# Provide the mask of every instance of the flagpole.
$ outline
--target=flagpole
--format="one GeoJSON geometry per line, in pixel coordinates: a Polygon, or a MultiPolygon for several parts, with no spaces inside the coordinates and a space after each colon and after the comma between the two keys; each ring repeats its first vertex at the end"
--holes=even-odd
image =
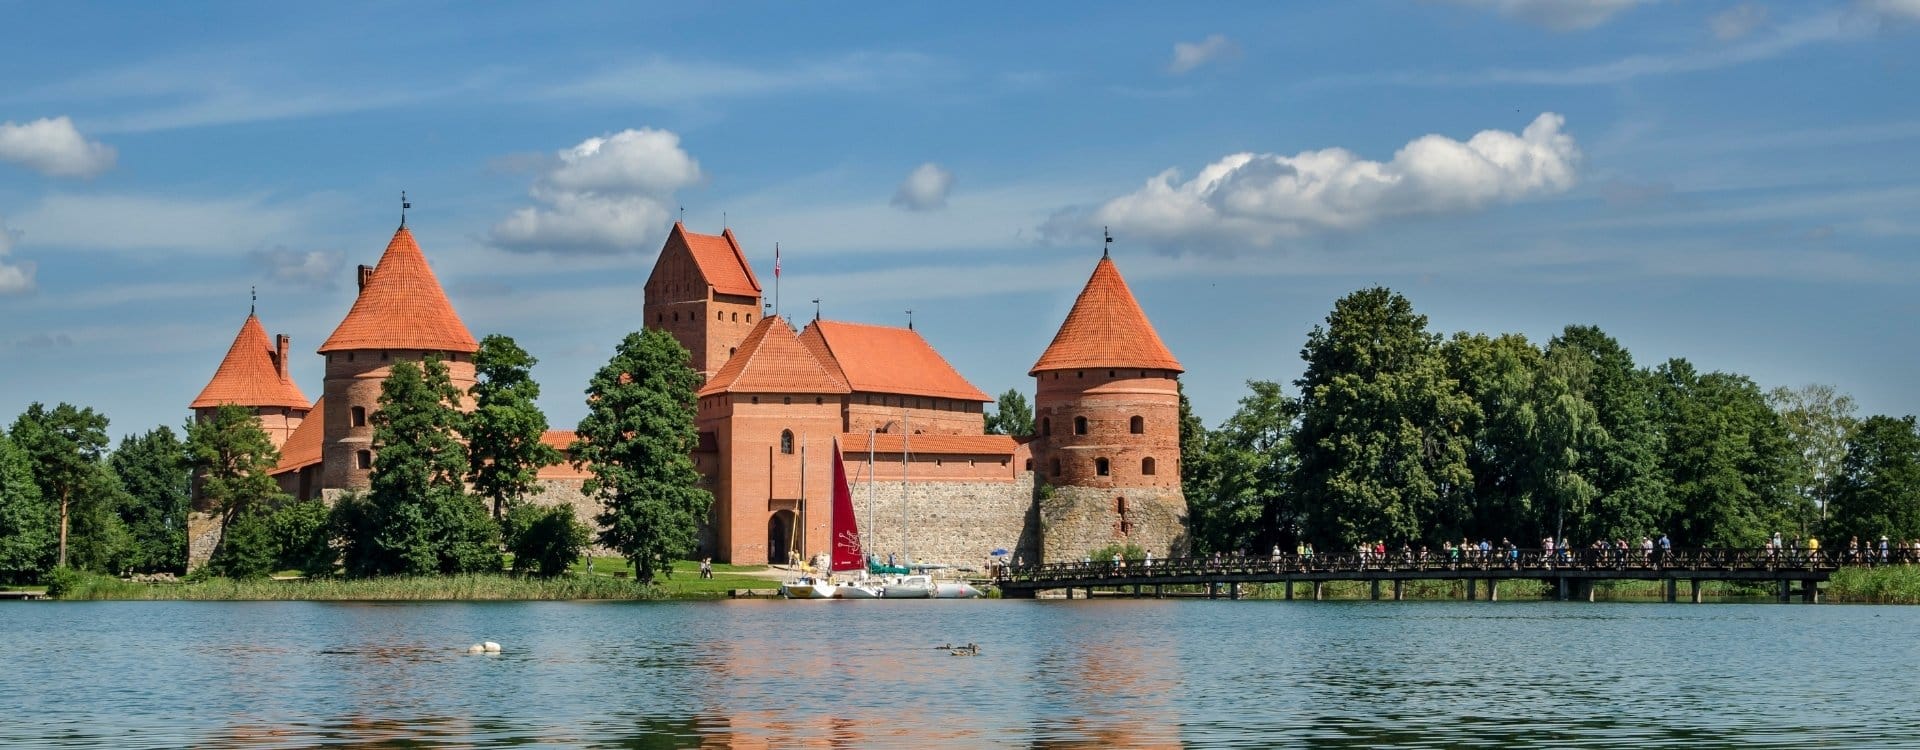
{"type": "Polygon", "coordinates": [[[778,242],[776,242],[776,256],[774,265],[775,287],[775,302],[774,307],[776,316],[780,315],[780,282],[781,270],[780,247],[778,242]]]}

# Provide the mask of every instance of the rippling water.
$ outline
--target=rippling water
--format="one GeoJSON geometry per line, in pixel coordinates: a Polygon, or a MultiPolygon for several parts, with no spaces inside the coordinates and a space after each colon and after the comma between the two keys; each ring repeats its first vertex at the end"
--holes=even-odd
{"type": "Polygon", "coordinates": [[[1601,746],[1920,746],[1920,608],[1828,605],[1188,601],[984,601],[816,602],[741,601],[710,603],[7,603],[0,610],[0,747],[266,747],[361,743],[428,745],[977,747],[1325,746],[1538,747],[1601,746]],[[502,656],[468,656],[463,647],[486,639],[505,644],[502,656]],[[936,645],[980,643],[978,657],[951,657],[936,645]]]}

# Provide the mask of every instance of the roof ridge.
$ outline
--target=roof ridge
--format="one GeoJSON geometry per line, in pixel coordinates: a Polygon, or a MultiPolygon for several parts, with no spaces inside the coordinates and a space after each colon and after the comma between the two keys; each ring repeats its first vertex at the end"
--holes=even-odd
{"type": "Polygon", "coordinates": [[[753,391],[827,393],[846,393],[850,389],[824,366],[801,341],[784,318],[775,315],[763,317],[749,332],[735,352],[700,391],[701,395],[733,391],[753,391]],[[773,353],[800,360],[796,362],[770,361],[763,366],[757,366],[762,353],[784,348],[788,350],[773,353]],[[763,380],[774,379],[781,374],[797,376],[788,382],[760,383],[742,383],[756,376],[763,380]],[[785,334],[784,340],[770,339],[777,324],[785,334]],[[804,365],[807,371],[794,371],[795,365],[804,365]]]}
{"type": "Polygon", "coordinates": [[[318,351],[323,352],[358,349],[410,349],[472,353],[479,347],[452,305],[410,230],[404,225],[397,230],[371,273],[364,277],[359,293],[346,316],[318,351]]]}

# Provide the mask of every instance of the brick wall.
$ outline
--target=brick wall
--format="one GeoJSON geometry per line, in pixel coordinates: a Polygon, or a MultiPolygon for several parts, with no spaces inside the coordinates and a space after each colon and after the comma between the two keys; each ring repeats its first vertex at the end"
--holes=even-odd
{"type": "MultiPolygon", "coordinates": [[[[366,489],[371,471],[359,468],[356,454],[362,450],[371,450],[373,431],[371,416],[377,409],[382,385],[393,363],[401,361],[420,362],[428,352],[416,350],[360,350],[328,353],[324,384],[325,395],[322,446],[323,466],[321,484],[325,489],[366,489]],[[366,424],[356,427],[351,420],[353,407],[363,408],[368,418],[366,424]]],[[[442,360],[447,367],[453,386],[465,393],[476,382],[471,353],[446,353],[442,360]]],[[[462,400],[461,409],[472,410],[471,398],[462,400]]]]}

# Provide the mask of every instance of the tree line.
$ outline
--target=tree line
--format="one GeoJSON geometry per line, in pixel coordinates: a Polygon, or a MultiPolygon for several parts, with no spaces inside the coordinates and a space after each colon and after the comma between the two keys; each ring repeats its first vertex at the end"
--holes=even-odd
{"type": "MultiPolygon", "coordinates": [[[[446,365],[435,358],[393,364],[372,415],[374,462],[367,491],[346,493],[330,506],[318,499],[295,501],[270,474],[281,457],[251,411],[231,404],[185,424],[183,434],[163,425],[108,450],[107,417],[83,406],[33,404],[0,434],[0,582],[31,583],[62,567],[109,574],[186,572],[187,520],[195,505],[216,517],[223,530],[204,574],[248,578],[280,570],[353,577],[466,573],[502,570],[504,549],[515,572],[552,576],[563,572],[595,538],[570,507],[536,505],[539,470],[567,459],[541,439],[549,423],[536,404],[541,389],[530,373],[537,360],[506,336],[485,337],[475,355],[476,384],[465,393],[452,385],[446,365]]],[[[670,572],[672,561],[693,552],[712,501],[692,463],[697,379],[686,351],[665,331],[629,333],[585,389],[588,411],[569,450],[573,462],[590,473],[582,491],[600,505],[598,542],[631,560],[643,583],[670,572]]]]}

